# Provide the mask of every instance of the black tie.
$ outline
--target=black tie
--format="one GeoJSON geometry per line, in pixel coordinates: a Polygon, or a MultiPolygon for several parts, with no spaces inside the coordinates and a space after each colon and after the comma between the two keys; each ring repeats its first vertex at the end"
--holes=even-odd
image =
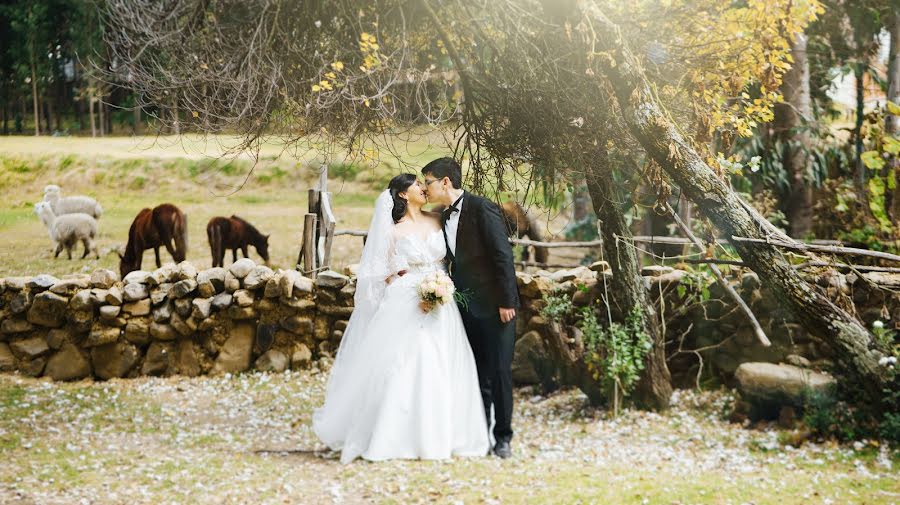
{"type": "Polygon", "coordinates": [[[464,195],[460,195],[460,197],[449,207],[442,212],[442,218],[443,222],[447,222],[454,212],[459,212],[458,205],[462,199],[464,195]]]}

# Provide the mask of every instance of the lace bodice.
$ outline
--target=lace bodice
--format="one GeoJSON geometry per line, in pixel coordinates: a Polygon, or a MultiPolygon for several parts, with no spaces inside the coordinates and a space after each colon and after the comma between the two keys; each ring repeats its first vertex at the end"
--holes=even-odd
{"type": "Polygon", "coordinates": [[[424,237],[414,234],[405,235],[395,239],[393,252],[392,263],[394,271],[405,270],[409,272],[420,271],[431,271],[441,268],[446,249],[441,230],[435,230],[424,237]]]}

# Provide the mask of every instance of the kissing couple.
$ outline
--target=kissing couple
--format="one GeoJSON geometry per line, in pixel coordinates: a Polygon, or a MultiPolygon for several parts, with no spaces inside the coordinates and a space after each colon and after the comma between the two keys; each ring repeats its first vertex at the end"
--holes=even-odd
{"type": "Polygon", "coordinates": [[[428,163],[422,170],[422,180],[411,174],[396,175],[377,199],[357,273],[354,310],[341,341],[327,385],[324,405],[313,413],[313,430],[328,447],[341,453],[341,462],[348,463],[359,457],[373,461],[393,459],[445,459],[454,456],[485,456],[490,452],[503,459],[511,456],[513,397],[511,367],[515,338],[515,319],[519,301],[512,252],[499,206],[462,189],[462,167],[448,156],[428,163]],[[423,211],[422,207],[429,202],[446,207],[441,213],[423,211]]]}

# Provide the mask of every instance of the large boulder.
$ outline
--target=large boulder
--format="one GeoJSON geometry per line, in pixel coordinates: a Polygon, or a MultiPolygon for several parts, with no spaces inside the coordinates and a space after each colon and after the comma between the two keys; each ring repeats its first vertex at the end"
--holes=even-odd
{"type": "Polygon", "coordinates": [[[67,295],[79,289],[86,289],[90,287],[89,277],[85,275],[86,276],[78,276],[61,280],[54,284],[49,290],[53,293],[61,295],[67,295]]]}
{"type": "Polygon", "coordinates": [[[270,349],[259,357],[256,361],[255,364],[256,369],[265,372],[280,373],[285,371],[288,366],[288,357],[284,355],[281,351],[274,349],[270,349]]]}
{"type": "Polygon", "coordinates": [[[15,341],[10,344],[10,348],[15,355],[22,359],[26,359],[31,360],[47,353],[51,350],[44,337],[35,336],[27,339],[15,341]]]}
{"type": "Polygon", "coordinates": [[[315,329],[313,320],[311,318],[302,316],[291,316],[281,320],[281,325],[285,330],[298,335],[312,335],[315,329]]]}
{"type": "Polygon", "coordinates": [[[0,333],[5,334],[12,334],[23,333],[33,330],[33,325],[26,320],[6,318],[0,324],[0,333]]]}
{"type": "Polygon", "coordinates": [[[214,363],[211,373],[215,375],[218,374],[242,372],[248,369],[251,363],[251,356],[255,333],[254,325],[248,324],[237,324],[231,331],[229,336],[221,348],[219,354],[214,363]]]}
{"type": "Polygon", "coordinates": [[[85,347],[91,347],[108,344],[117,341],[122,332],[121,328],[108,326],[98,324],[93,325],[89,334],[82,345],[85,347]]]}
{"type": "Polygon", "coordinates": [[[72,341],[72,331],[67,327],[59,329],[54,329],[49,331],[45,339],[47,344],[50,349],[57,350],[61,348],[64,343],[72,341]]]}
{"type": "Polygon", "coordinates": [[[198,272],[197,268],[191,263],[187,261],[182,261],[175,267],[174,274],[171,280],[185,280],[189,279],[192,280],[196,279],[198,272]]]}
{"type": "Polygon", "coordinates": [[[60,350],[50,357],[44,369],[44,374],[56,380],[64,381],[81,379],[87,377],[91,374],[91,368],[89,360],[85,356],[73,343],[65,343],[60,350]]]}
{"type": "Polygon", "coordinates": [[[245,289],[255,290],[264,287],[270,279],[274,278],[274,272],[269,267],[262,265],[258,265],[253,268],[243,280],[243,285],[245,289]]]}
{"type": "Polygon", "coordinates": [[[248,307],[252,305],[254,300],[253,294],[251,292],[241,289],[243,290],[238,290],[233,293],[233,301],[240,307],[248,307]]]}
{"type": "Polygon", "coordinates": [[[121,281],[126,285],[130,283],[144,284],[148,283],[152,274],[153,273],[141,270],[133,271],[127,274],[121,281]]]}
{"type": "Polygon", "coordinates": [[[246,277],[256,265],[254,261],[248,258],[242,258],[237,261],[233,263],[229,266],[228,270],[234,277],[238,279],[242,279],[246,277]]]}
{"type": "Polygon", "coordinates": [[[302,343],[298,343],[294,348],[291,358],[291,365],[292,369],[296,370],[308,368],[312,362],[312,353],[308,346],[302,343]]]}
{"type": "Polygon", "coordinates": [[[217,292],[223,290],[227,271],[221,267],[213,267],[199,272],[196,279],[199,284],[210,283],[217,292]]]}
{"type": "Polygon", "coordinates": [[[350,278],[335,271],[327,270],[317,274],[315,282],[316,286],[320,288],[330,288],[338,290],[346,285],[350,280],[350,278]]]}
{"type": "Polygon", "coordinates": [[[92,272],[90,279],[91,285],[96,288],[107,289],[113,286],[119,280],[119,275],[114,271],[106,269],[97,269],[92,272]]]}
{"type": "Polygon", "coordinates": [[[536,331],[529,331],[517,340],[515,344],[512,366],[512,377],[515,385],[532,385],[542,383],[542,377],[539,371],[544,371],[548,365],[548,360],[546,351],[540,334],[536,331]]]}
{"type": "Polygon", "coordinates": [[[123,306],[123,311],[128,314],[132,316],[140,316],[149,315],[151,310],[151,303],[150,299],[143,299],[138,301],[129,303],[123,306]]]}
{"type": "Polygon", "coordinates": [[[133,345],[123,342],[117,342],[104,345],[96,346],[91,349],[91,360],[95,375],[100,378],[107,380],[113,378],[125,377],[138,361],[140,354],[137,348],[133,345]]]}
{"type": "Polygon", "coordinates": [[[210,317],[212,310],[212,298],[195,298],[192,302],[193,309],[192,313],[194,317],[201,320],[210,317]]]}
{"type": "Polygon", "coordinates": [[[0,372],[13,372],[16,368],[16,362],[14,356],[11,351],[9,345],[3,342],[0,342],[0,372]]]}
{"type": "Polygon", "coordinates": [[[30,279],[26,284],[30,291],[34,293],[46,291],[59,282],[59,279],[49,274],[41,274],[30,279]]]}
{"type": "Polygon", "coordinates": [[[233,295],[229,293],[220,293],[212,298],[211,303],[212,308],[216,310],[223,310],[229,307],[232,303],[233,295]]]}
{"type": "Polygon", "coordinates": [[[190,340],[185,339],[178,342],[178,346],[176,352],[175,367],[178,374],[190,377],[198,376],[202,372],[199,359],[199,353],[194,343],[190,340]]]}
{"type": "Polygon", "coordinates": [[[8,306],[9,310],[12,314],[21,314],[26,312],[31,307],[34,297],[34,295],[29,291],[19,291],[10,301],[8,306]]]}
{"type": "Polygon", "coordinates": [[[136,317],[128,320],[125,329],[125,337],[128,342],[139,345],[143,345],[149,343],[150,339],[150,323],[146,318],[136,317]]]}
{"type": "Polygon", "coordinates": [[[36,325],[54,328],[62,326],[66,318],[66,310],[68,303],[68,299],[51,292],[45,291],[35,296],[33,303],[28,312],[27,318],[29,322],[36,325]]]}
{"type": "MultiPolygon", "coordinates": [[[[125,301],[125,296],[122,289],[117,286],[113,286],[105,291],[104,301],[111,305],[120,305],[125,301]]],[[[134,299],[140,299],[141,297],[140,291],[145,288],[138,284],[133,284],[131,288],[129,288],[134,299]]]]}
{"type": "Polygon", "coordinates": [[[94,303],[94,298],[90,290],[85,289],[75,293],[69,301],[69,307],[74,310],[92,310],[94,303]]]}
{"type": "Polygon", "coordinates": [[[170,374],[174,363],[174,347],[172,343],[152,342],[148,348],[141,370],[141,375],[152,375],[157,376],[166,374],[170,374]]]}
{"type": "Polygon", "coordinates": [[[835,379],[829,375],[791,365],[762,362],[747,362],[737,367],[735,377],[741,397],[755,408],[755,417],[775,418],[783,406],[803,407],[804,395],[808,392],[824,392],[836,384],[835,379]]]}
{"type": "Polygon", "coordinates": [[[193,279],[184,279],[174,284],[170,292],[170,295],[175,298],[183,298],[197,289],[198,283],[193,279]]]}
{"type": "MultiPolygon", "coordinates": [[[[136,301],[149,297],[149,290],[147,284],[137,283],[129,283],[124,285],[123,291],[124,293],[124,301],[136,301]]],[[[112,292],[111,288],[110,292],[112,292]]]]}

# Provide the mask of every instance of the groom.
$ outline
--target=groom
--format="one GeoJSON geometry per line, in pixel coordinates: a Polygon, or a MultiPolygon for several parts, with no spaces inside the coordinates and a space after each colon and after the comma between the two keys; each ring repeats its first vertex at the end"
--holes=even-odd
{"type": "Polygon", "coordinates": [[[458,290],[469,295],[467,306],[460,306],[463,321],[477,366],[479,382],[487,420],[490,426],[492,404],[494,408],[494,454],[502,458],[511,457],[512,378],[511,369],[515,339],[515,316],[519,301],[512,252],[500,210],[493,202],[462,190],[462,169],[454,159],[446,157],[429,162],[422,170],[427,197],[430,201],[447,207],[442,216],[443,230],[451,276],[458,290]]]}

